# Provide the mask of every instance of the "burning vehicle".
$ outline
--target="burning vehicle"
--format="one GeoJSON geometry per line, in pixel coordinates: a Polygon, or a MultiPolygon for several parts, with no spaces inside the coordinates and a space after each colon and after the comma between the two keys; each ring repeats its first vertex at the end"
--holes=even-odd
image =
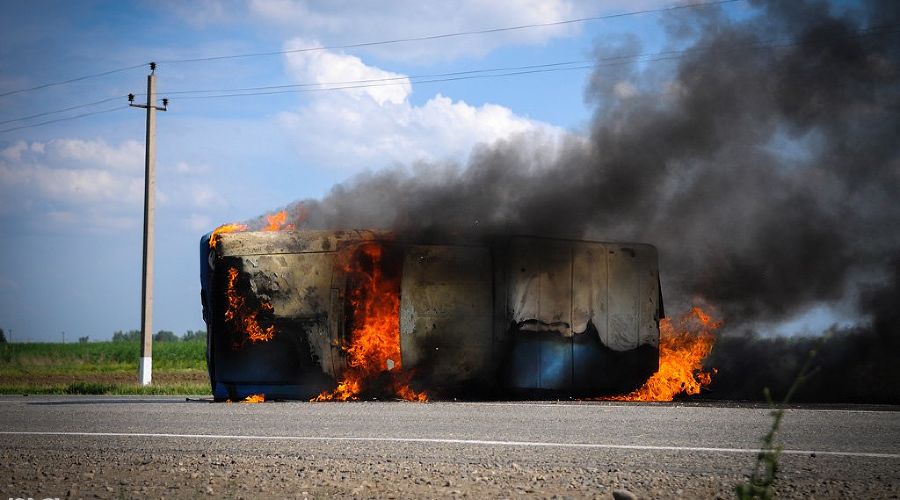
{"type": "Polygon", "coordinates": [[[441,242],[407,239],[382,231],[281,230],[245,232],[243,227],[223,227],[201,239],[201,274],[203,313],[208,329],[207,361],[214,398],[236,400],[262,393],[268,399],[348,400],[370,398],[397,398],[422,401],[428,398],[461,398],[593,396],[625,393],[636,389],[659,368],[660,320],[664,315],[656,249],[649,244],[599,242],[518,236],[488,238],[475,242],[441,242]]]}

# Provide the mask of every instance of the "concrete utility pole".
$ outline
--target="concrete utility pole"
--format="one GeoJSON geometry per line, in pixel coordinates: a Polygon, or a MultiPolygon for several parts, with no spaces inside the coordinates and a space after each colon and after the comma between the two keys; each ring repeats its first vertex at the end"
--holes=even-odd
{"type": "Polygon", "coordinates": [[[163,107],[155,106],[156,96],[156,63],[151,62],[147,83],[147,100],[145,105],[133,103],[134,93],[128,96],[130,106],[146,109],[145,172],[144,208],[142,287],[141,328],[141,349],[139,365],[139,383],[146,386],[150,384],[152,379],[152,319],[154,240],[155,182],[156,145],[155,144],[156,128],[155,111],[167,111],[168,100],[163,98],[163,107]]]}

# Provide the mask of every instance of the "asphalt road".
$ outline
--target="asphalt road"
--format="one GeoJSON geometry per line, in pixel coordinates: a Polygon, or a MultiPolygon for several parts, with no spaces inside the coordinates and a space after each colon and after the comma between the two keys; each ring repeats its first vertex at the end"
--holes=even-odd
{"type": "MultiPolygon", "coordinates": [[[[752,469],[756,450],[771,421],[767,408],[732,405],[584,403],[301,403],[217,404],[187,401],[183,398],[39,397],[0,397],[0,498],[93,497],[322,497],[335,495],[357,497],[611,497],[613,490],[625,489],[640,497],[727,498],[752,469]]],[[[784,449],[776,491],[784,497],[900,497],[900,412],[895,408],[844,407],[788,409],[780,437],[784,449]]]]}

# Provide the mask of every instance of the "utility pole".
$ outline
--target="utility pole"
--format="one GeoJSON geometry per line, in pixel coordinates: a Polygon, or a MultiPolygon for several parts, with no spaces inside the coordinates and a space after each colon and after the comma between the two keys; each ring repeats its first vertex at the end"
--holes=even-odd
{"type": "Polygon", "coordinates": [[[155,171],[156,149],[155,144],[156,128],[155,111],[167,111],[168,100],[163,98],[163,107],[155,106],[156,96],[156,63],[151,61],[147,84],[147,100],[145,105],[133,103],[134,99],[134,93],[128,96],[130,106],[146,109],[145,170],[143,245],[141,325],[141,348],[139,366],[139,383],[145,386],[151,384],[152,374],[152,319],[154,240],[155,184],[155,171]]]}

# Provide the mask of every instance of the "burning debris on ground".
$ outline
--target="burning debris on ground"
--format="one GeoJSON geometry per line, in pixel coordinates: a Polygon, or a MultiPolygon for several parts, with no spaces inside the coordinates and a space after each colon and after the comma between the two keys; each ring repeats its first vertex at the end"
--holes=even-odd
{"type": "Polygon", "coordinates": [[[710,372],[704,370],[703,363],[714,347],[714,332],[722,325],[715,321],[699,307],[695,307],[678,318],[677,324],[670,318],[664,318],[660,324],[660,354],[659,369],[638,389],[625,395],[608,397],[603,399],[622,401],[672,401],[676,396],[683,395],[692,396],[700,394],[702,388],[710,385],[715,368],[710,372]]]}

